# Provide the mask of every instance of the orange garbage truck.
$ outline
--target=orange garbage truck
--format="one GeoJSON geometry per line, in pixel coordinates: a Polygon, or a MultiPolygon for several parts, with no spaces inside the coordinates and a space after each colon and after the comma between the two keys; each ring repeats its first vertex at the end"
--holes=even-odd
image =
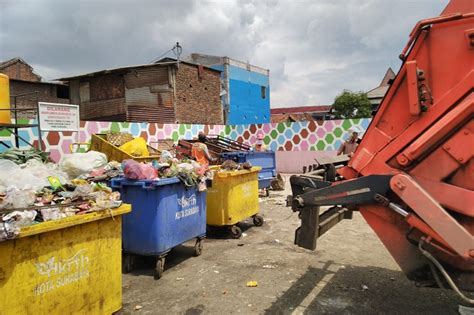
{"type": "Polygon", "coordinates": [[[352,211],[359,211],[380,239],[409,279],[455,290],[468,303],[474,303],[463,291],[474,291],[474,0],[452,0],[439,17],[419,21],[411,33],[407,44],[400,55],[402,65],[356,151],[346,165],[337,169],[336,181],[312,173],[291,177],[292,195],[287,199],[294,212],[298,210],[302,225],[296,230],[295,241],[298,246],[315,250],[318,238],[343,219],[352,218],[352,211]]]}

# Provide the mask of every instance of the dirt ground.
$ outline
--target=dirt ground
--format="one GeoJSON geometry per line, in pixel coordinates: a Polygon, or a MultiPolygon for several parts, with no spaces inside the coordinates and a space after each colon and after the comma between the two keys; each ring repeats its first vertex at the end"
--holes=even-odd
{"type": "Polygon", "coordinates": [[[250,221],[239,224],[245,234],[240,240],[232,239],[223,234],[205,240],[203,254],[198,257],[193,257],[194,242],[190,242],[173,250],[167,257],[164,275],[160,280],[153,280],[154,259],[140,259],[135,270],[123,276],[123,308],[119,314],[318,314],[418,314],[422,313],[439,314],[458,314],[458,306],[461,302],[453,292],[439,289],[418,288],[404,277],[399,268],[360,214],[356,213],[353,220],[347,220],[339,224],[320,239],[317,252],[305,250],[293,245],[294,231],[300,225],[297,215],[284,205],[287,192],[272,192],[271,197],[261,199],[261,213],[267,222],[261,227],[254,227],[250,221]],[[246,287],[247,281],[257,281],[259,287],[246,287]]]}

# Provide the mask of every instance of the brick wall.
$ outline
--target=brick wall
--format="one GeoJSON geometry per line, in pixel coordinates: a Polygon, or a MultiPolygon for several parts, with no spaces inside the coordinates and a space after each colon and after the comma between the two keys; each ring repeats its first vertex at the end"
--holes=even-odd
{"type": "Polygon", "coordinates": [[[204,68],[200,77],[198,67],[181,63],[176,71],[176,92],[175,107],[176,119],[179,123],[200,124],[223,124],[223,112],[220,97],[220,72],[204,68]]]}
{"type": "MultiPolygon", "coordinates": [[[[36,108],[38,102],[43,102],[62,103],[66,104],[70,103],[68,96],[68,87],[59,85],[36,82],[29,82],[13,80],[10,80],[10,88],[11,106],[13,107],[15,101],[13,96],[17,96],[16,101],[17,108],[36,108]],[[27,93],[31,93],[33,94],[23,95],[27,93]],[[31,92],[38,92],[36,97],[36,93],[31,92]],[[57,89],[63,89],[60,91],[57,89]]],[[[27,112],[18,112],[18,118],[35,118],[35,111],[29,111],[27,112]]],[[[12,112],[12,118],[14,115],[12,112]]]]}
{"type": "Polygon", "coordinates": [[[28,81],[37,82],[41,80],[41,77],[33,73],[33,69],[29,66],[21,62],[17,62],[13,64],[0,70],[0,73],[6,74],[10,79],[14,79],[28,81]]]}

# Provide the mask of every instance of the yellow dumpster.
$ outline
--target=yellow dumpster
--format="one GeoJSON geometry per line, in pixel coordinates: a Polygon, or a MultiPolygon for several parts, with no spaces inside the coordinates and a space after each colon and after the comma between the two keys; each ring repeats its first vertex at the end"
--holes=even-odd
{"type": "Polygon", "coordinates": [[[247,218],[252,217],[255,225],[259,226],[263,225],[264,219],[259,214],[258,172],[262,169],[259,167],[252,167],[252,170],[222,171],[215,172],[212,183],[207,192],[207,225],[211,227],[214,226],[225,226],[229,227],[231,233],[234,238],[240,238],[242,234],[241,229],[235,224],[247,218]]]}
{"type": "Polygon", "coordinates": [[[54,221],[50,221],[22,228],[20,232],[19,238],[0,242],[0,314],[110,314],[120,309],[122,304],[121,267],[121,215],[131,211],[130,205],[123,204],[120,208],[69,217],[54,221]]]}
{"type": "Polygon", "coordinates": [[[135,157],[126,152],[108,141],[107,140],[107,134],[92,134],[91,139],[90,150],[96,151],[104,153],[109,161],[116,161],[121,162],[127,159],[132,159],[139,162],[150,162],[154,160],[159,160],[160,156],[160,152],[156,149],[148,145],[147,148],[149,152],[149,156],[143,157],[135,157]]]}

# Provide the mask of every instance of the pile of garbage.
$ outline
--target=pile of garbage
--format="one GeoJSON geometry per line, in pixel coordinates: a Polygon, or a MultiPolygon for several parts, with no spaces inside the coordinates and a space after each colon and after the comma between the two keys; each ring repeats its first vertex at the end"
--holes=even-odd
{"type": "Polygon", "coordinates": [[[102,153],[91,151],[90,152],[73,154],[66,157],[58,164],[48,162],[34,158],[29,159],[21,165],[8,159],[0,159],[0,241],[17,237],[22,227],[76,215],[116,208],[121,206],[120,193],[114,191],[102,181],[122,174],[120,163],[107,161],[106,157],[102,153]]]}
{"type": "Polygon", "coordinates": [[[172,152],[166,150],[161,152],[160,159],[149,163],[141,163],[134,160],[124,160],[122,163],[122,167],[125,178],[133,180],[158,180],[161,178],[169,178],[176,177],[181,180],[186,187],[198,187],[199,191],[206,191],[206,180],[212,178],[212,172],[210,172],[207,166],[203,166],[193,160],[188,159],[178,160],[172,152]]]}
{"type": "MultiPolygon", "coordinates": [[[[191,159],[178,160],[172,152],[165,150],[161,152],[160,158],[149,163],[141,163],[134,160],[125,160],[121,163],[114,161],[107,161],[106,155],[92,150],[86,153],[74,153],[63,158],[58,164],[49,162],[48,154],[34,150],[9,150],[0,155],[0,241],[17,237],[22,227],[76,215],[116,208],[121,205],[120,194],[114,191],[104,183],[115,177],[122,176],[131,180],[157,180],[176,177],[182,181],[186,188],[195,187],[200,191],[206,191],[206,180],[213,178],[213,171],[191,159]]],[[[114,139],[109,139],[116,144],[129,145],[129,151],[142,155],[148,153],[139,150],[144,147],[139,138],[131,139],[126,135],[120,134],[114,139]]],[[[239,164],[232,161],[225,161],[217,171],[251,169],[252,165],[248,163],[239,164]]]]}
{"type": "Polygon", "coordinates": [[[153,148],[148,146],[146,141],[143,137],[138,137],[134,138],[130,133],[124,132],[110,132],[106,134],[106,140],[110,143],[115,146],[119,149],[127,153],[133,157],[148,157],[154,154],[158,154],[159,152],[153,148]]]}
{"type": "Polygon", "coordinates": [[[242,163],[238,163],[232,160],[225,160],[221,165],[220,169],[225,171],[244,170],[249,170],[252,168],[252,164],[249,162],[242,163]]]}

